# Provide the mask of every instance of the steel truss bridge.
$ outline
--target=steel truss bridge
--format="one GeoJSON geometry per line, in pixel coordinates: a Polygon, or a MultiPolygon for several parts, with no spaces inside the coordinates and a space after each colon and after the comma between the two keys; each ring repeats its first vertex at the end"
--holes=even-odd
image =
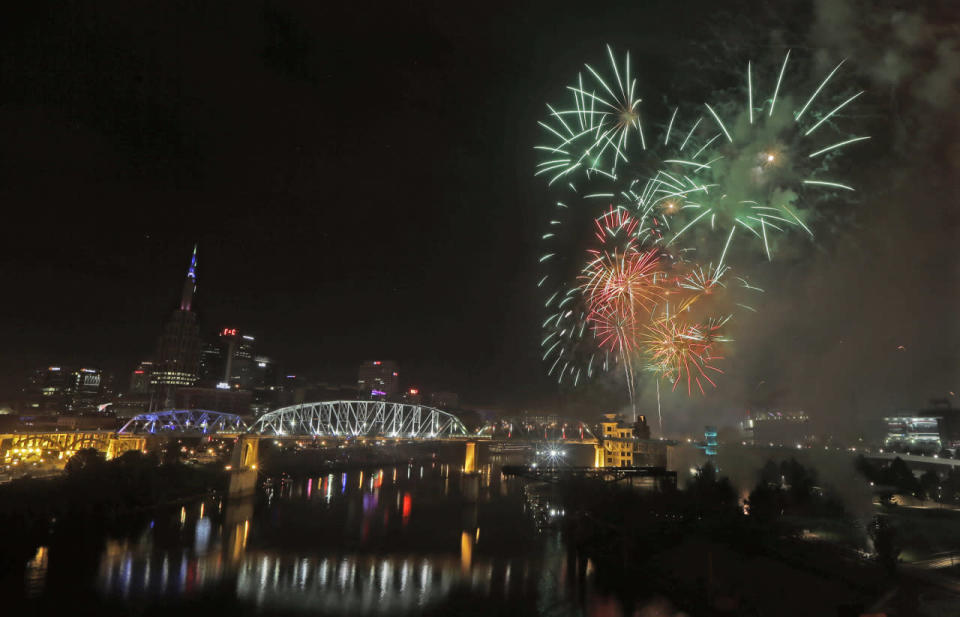
{"type": "Polygon", "coordinates": [[[431,407],[383,401],[329,401],[295,405],[275,410],[260,417],[249,430],[250,433],[269,436],[378,437],[406,439],[434,439],[468,437],[468,432],[460,420],[452,414],[431,407]]]}
{"type": "Polygon", "coordinates": [[[565,443],[572,443],[595,444],[598,440],[589,426],[583,422],[562,420],[546,421],[521,418],[506,418],[497,421],[488,423],[481,427],[477,432],[477,437],[483,437],[507,443],[537,443],[546,442],[558,444],[565,443]]]}
{"type": "Polygon", "coordinates": [[[247,432],[248,428],[244,421],[238,415],[221,412],[202,410],[165,410],[165,411],[145,413],[131,418],[117,433],[122,434],[190,433],[211,434],[230,434],[234,435],[247,432]]]}
{"type": "Polygon", "coordinates": [[[83,448],[95,448],[106,453],[108,460],[129,450],[147,450],[148,439],[181,436],[204,436],[240,439],[244,441],[242,465],[255,468],[257,455],[256,441],[260,438],[287,437],[291,438],[318,437],[347,439],[361,437],[422,441],[448,439],[475,441],[478,436],[469,434],[462,422],[454,415],[431,407],[382,401],[347,401],[306,403],[282,408],[261,416],[252,426],[248,426],[239,415],[207,410],[167,410],[141,414],[131,418],[119,431],[39,431],[0,435],[0,458],[23,456],[40,458],[54,451],[69,455],[83,448]]]}

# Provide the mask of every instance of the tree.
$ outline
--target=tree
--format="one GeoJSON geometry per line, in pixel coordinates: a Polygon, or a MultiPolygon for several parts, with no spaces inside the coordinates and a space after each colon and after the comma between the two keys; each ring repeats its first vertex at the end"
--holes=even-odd
{"type": "Polygon", "coordinates": [[[94,448],[85,448],[76,452],[67,462],[65,466],[65,470],[69,475],[73,475],[101,468],[105,465],[105,457],[103,453],[94,448]]]}
{"type": "Polygon", "coordinates": [[[764,465],[760,472],[759,483],[766,485],[771,485],[779,487],[781,484],[781,473],[779,468],[773,460],[768,460],[764,465]]]}
{"type": "Polygon", "coordinates": [[[805,467],[794,459],[792,458],[788,461],[781,462],[781,474],[784,479],[789,491],[790,498],[794,505],[802,507],[809,505],[813,495],[813,491],[817,480],[815,471],[805,467]]]}
{"type": "Polygon", "coordinates": [[[886,472],[886,479],[884,483],[895,486],[900,494],[905,494],[919,496],[921,489],[920,483],[904,461],[900,457],[896,457],[892,462],[886,472]]]}
{"type": "Polygon", "coordinates": [[[934,470],[928,470],[919,478],[920,492],[928,499],[939,501],[939,495],[940,477],[934,470]]]}
{"type": "Polygon", "coordinates": [[[870,524],[868,530],[869,535],[873,543],[876,554],[876,559],[889,574],[894,575],[901,550],[896,544],[896,530],[885,516],[877,516],[870,524]]]}
{"type": "Polygon", "coordinates": [[[737,494],[726,477],[718,478],[716,469],[712,462],[708,462],[699,469],[697,476],[693,477],[687,487],[686,493],[692,500],[692,504],[696,510],[703,512],[709,510],[720,511],[729,510],[734,507],[737,502],[737,494]]]}
{"type": "Polygon", "coordinates": [[[750,518],[768,524],[778,519],[781,514],[782,510],[781,490],[777,486],[773,486],[769,483],[759,482],[749,496],[747,502],[750,518]]]}
{"type": "Polygon", "coordinates": [[[863,454],[859,454],[855,460],[854,465],[855,469],[869,481],[876,483],[882,483],[882,479],[876,466],[869,461],[863,454]]]}
{"type": "Polygon", "coordinates": [[[960,468],[953,467],[948,472],[942,483],[942,496],[944,501],[952,503],[960,501],[960,468]]]}

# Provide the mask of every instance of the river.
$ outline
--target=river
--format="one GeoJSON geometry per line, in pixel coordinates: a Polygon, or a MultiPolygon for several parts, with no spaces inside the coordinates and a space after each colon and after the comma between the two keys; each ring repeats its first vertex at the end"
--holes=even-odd
{"type": "Polygon", "coordinates": [[[210,614],[242,614],[262,615],[293,614],[371,616],[497,614],[614,616],[622,613],[615,601],[596,590],[592,565],[568,550],[551,520],[560,516],[521,479],[502,475],[497,457],[480,468],[480,489],[477,501],[466,498],[460,467],[439,461],[372,468],[298,478],[272,477],[256,499],[232,502],[214,497],[137,516],[117,529],[60,531],[50,546],[41,546],[23,571],[22,593],[32,615],[76,614],[77,606],[99,615],[210,614]]]}

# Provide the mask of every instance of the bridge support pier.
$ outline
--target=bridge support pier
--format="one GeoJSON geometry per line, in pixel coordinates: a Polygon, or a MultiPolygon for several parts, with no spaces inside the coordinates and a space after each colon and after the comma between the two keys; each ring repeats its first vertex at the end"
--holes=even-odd
{"type": "Polygon", "coordinates": [[[464,473],[472,473],[476,471],[477,446],[477,442],[473,441],[465,442],[465,461],[463,469],[464,473]]]}
{"type": "Polygon", "coordinates": [[[602,443],[598,443],[594,445],[595,453],[594,468],[603,468],[605,461],[605,451],[602,443]]]}
{"type": "Polygon", "coordinates": [[[461,484],[462,492],[467,502],[471,503],[475,503],[479,500],[480,480],[480,475],[477,471],[477,442],[473,441],[465,442],[465,459],[461,484]]]}
{"type": "Polygon", "coordinates": [[[243,434],[238,437],[232,455],[231,464],[234,470],[249,469],[256,470],[258,465],[259,447],[261,436],[253,434],[243,434]]]}
{"type": "Polygon", "coordinates": [[[256,435],[245,434],[238,437],[236,442],[231,460],[231,466],[228,493],[229,499],[253,495],[256,491],[258,459],[260,436],[256,435]]]}

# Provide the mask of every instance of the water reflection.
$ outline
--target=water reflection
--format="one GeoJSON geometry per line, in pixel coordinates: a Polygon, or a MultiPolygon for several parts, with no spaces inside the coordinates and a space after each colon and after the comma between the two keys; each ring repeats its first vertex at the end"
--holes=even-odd
{"type": "MultiPolygon", "coordinates": [[[[503,566],[496,570],[492,561],[464,569],[456,558],[442,556],[420,557],[378,557],[358,555],[309,558],[288,555],[250,554],[243,562],[237,580],[237,595],[262,607],[318,611],[345,614],[407,614],[441,602],[456,588],[467,587],[490,596],[495,570],[501,574],[497,583],[502,586],[510,581],[502,576],[503,566]]],[[[501,588],[500,593],[507,596],[507,588],[501,588]]]]}
{"type": "MultiPolygon", "coordinates": [[[[291,612],[339,615],[412,615],[431,610],[436,614],[480,613],[566,615],[603,615],[664,614],[661,598],[624,608],[597,591],[593,565],[566,545],[559,523],[566,518],[548,485],[528,484],[518,478],[502,476],[495,456],[493,465],[480,466],[468,481],[456,464],[403,465],[320,475],[301,479],[273,478],[257,499],[227,502],[214,498],[160,510],[122,522],[121,537],[106,538],[104,531],[89,533],[82,544],[56,535],[25,564],[23,593],[41,607],[60,606],[67,611],[84,594],[96,594],[109,614],[139,614],[162,598],[165,606],[223,606],[224,600],[263,615],[291,612]],[[77,582],[76,563],[94,563],[99,564],[87,570],[96,580],[77,582]]],[[[62,610],[41,611],[35,614],[62,614],[62,610]]]]}
{"type": "Polygon", "coordinates": [[[488,598],[536,598],[538,581],[526,574],[542,571],[541,555],[528,549],[536,545],[534,526],[523,514],[523,494],[521,482],[492,471],[489,465],[480,469],[481,494],[477,503],[464,499],[459,468],[439,463],[323,475],[296,481],[276,478],[267,486],[262,504],[207,501],[180,508],[151,522],[136,540],[108,540],[100,560],[97,585],[102,596],[131,602],[146,601],[152,596],[187,596],[231,589],[237,599],[268,613],[278,610],[311,611],[348,615],[413,614],[441,604],[457,589],[488,598]],[[479,522],[486,520],[490,523],[481,544],[479,522]]]}
{"type": "Polygon", "coordinates": [[[48,548],[45,546],[40,546],[31,560],[27,562],[25,570],[25,595],[28,597],[35,597],[41,594],[45,586],[48,563],[48,548]]]}

